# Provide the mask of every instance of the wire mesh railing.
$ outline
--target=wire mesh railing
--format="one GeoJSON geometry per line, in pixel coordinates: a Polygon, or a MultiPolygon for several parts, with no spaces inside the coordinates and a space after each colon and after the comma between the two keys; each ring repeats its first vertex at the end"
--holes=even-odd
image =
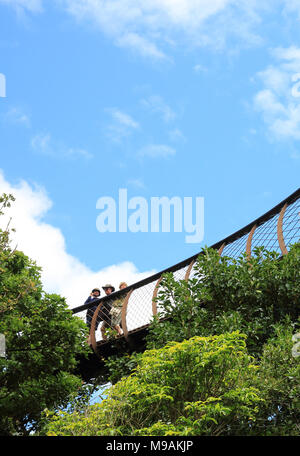
{"type": "MultiPolygon", "coordinates": [[[[117,334],[115,323],[118,322],[126,341],[132,332],[137,331],[149,324],[154,315],[158,313],[156,298],[159,288],[162,275],[167,272],[173,272],[175,280],[186,280],[193,277],[195,262],[201,252],[181,262],[127,287],[123,290],[119,290],[108,296],[96,299],[92,302],[72,309],[73,313],[85,318],[86,311],[92,307],[97,306],[93,316],[90,328],[90,342],[96,354],[99,343],[107,338],[103,330],[103,326],[117,334]]],[[[281,255],[287,254],[290,245],[300,240],[300,188],[269,211],[240,230],[215,244],[211,248],[217,249],[220,255],[238,258],[245,251],[249,257],[255,247],[263,246],[268,250],[274,250],[281,255]]]]}

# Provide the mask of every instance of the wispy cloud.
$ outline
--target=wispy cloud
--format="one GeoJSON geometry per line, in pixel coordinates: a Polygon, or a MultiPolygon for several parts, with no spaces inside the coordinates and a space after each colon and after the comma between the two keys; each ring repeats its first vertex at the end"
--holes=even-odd
{"type": "Polygon", "coordinates": [[[143,179],[139,178],[134,178],[136,179],[128,179],[127,181],[127,185],[132,186],[136,188],[143,189],[145,189],[145,185],[143,179]]]}
{"type": "Polygon", "coordinates": [[[137,122],[129,115],[116,108],[112,108],[108,111],[110,111],[113,118],[119,123],[127,127],[133,128],[134,129],[139,128],[139,123],[137,122]]]}
{"type": "Polygon", "coordinates": [[[175,119],[176,118],[176,114],[175,113],[169,105],[165,102],[161,96],[157,95],[153,95],[143,99],[141,101],[142,106],[144,107],[151,112],[159,114],[161,117],[165,122],[169,122],[175,119]]]}
{"type": "Polygon", "coordinates": [[[84,149],[80,148],[69,147],[58,141],[54,141],[49,133],[40,133],[31,138],[31,146],[33,150],[39,154],[44,155],[49,157],[67,159],[76,159],[80,158],[89,159],[93,158],[93,155],[84,149]]]}
{"type": "Polygon", "coordinates": [[[67,12],[81,22],[90,22],[94,24],[105,34],[114,40],[116,45],[133,49],[143,56],[161,60],[167,58],[167,49],[184,44],[190,47],[201,46],[211,46],[218,49],[224,48],[228,37],[233,36],[238,37],[239,42],[244,42],[248,45],[259,42],[260,38],[257,33],[256,28],[260,23],[260,12],[265,10],[267,6],[256,0],[201,0],[116,0],[112,1],[100,0],[61,0],[60,4],[64,6],[67,12]]]}
{"type": "Polygon", "coordinates": [[[28,127],[30,127],[30,120],[29,115],[24,112],[21,108],[17,107],[11,107],[4,115],[3,113],[2,119],[6,122],[16,125],[17,124],[22,125],[28,127]]]}
{"type": "MultiPolygon", "coordinates": [[[[264,30],[261,26],[263,18],[278,13],[285,17],[292,15],[300,17],[300,5],[298,0],[267,0],[263,1],[255,0],[113,0],[60,0],[54,3],[73,17],[78,23],[95,25],[101,32],[114,42],[116,46],[128,48],[149,59],[160,61],[171,60],[169,55],[173,49],[183,46],[189,49],[197,47],[209,47],[215,50],[227,50],[251,46],[256,46],[264,42],[264,30]]],[[[45,0],[0,0],[0,4],[12,6],[18,11],[41,12],[47,3],[45,0]]],[[[195,71],[202,70],[201,66],[195,65],[195,71]]]]}
{"type": "Polygon", "coordinates": [[[107,108],[106,111],[110,114],[111,120],[109,124],[105,127],[106,135],[115,142],[120,142],[126,137],[132,134],[132,132],[140,128],[139,123],[135,120],[128,114],[124,112],[117,108],[107,108]]]}
{"type": "Polygon", "coordinates": [[[37,13],[41,12],[43,9],[42,4],[42,0],[0,0],[0,4],[2,4],[13,7],[17,12],[20,12],[25,11],[37,13]]]}
{"type": "MultiPolygon", "coordinates": [[[[58,0],[55,4],[68,13],[79,23],[92,24],[113,41],[115,45],[133,50],[144,57],[160,61],[165,60],[171,60],[168,52],[183,45],[189,49],[197,47],[209,47],[215,50],[222,50],[240,47],[256,46],[264,42],[264,30],[261,26],[263,18],[278,13],[284,18],[291,15],[300,17],[300,5],[298,0],[268,0],[262,1],[254,0],[112,0],[58,0]]],[[[47,2],[43,0],[0,0],[0,4],[11,6],[19,12],[26,11],[35,13],[42,11],[47,2]]],[[[202,70],[201,66],[195,65],[195,71],[202,70]]]]}
{"type": "Polygon", "coordinates": [[[300,48],[293,46],[288,48],[279,48],[273,49],[271,53],[275,61],[275,63],[256,75],[257,78],[263,85],[262,89],[257,92],[254,97],[254,108],[258,111],[262,113],[263,119],[267,126],[270,138],[274,140],[300,140],[300,48]]]}
{"type": "Polygon", "coordinates": [[[177,128],[170,130],[168,134],[171,141],[176,142],[181,141],[179,142],[186,141],[186,137],[185,136],[181,130],[177,128]]]}
{"type": "Polygon", "coordinates": [[[207,68],[201,64],[195,64],[193,68],[196,73],[202,73],[207,72],[207,68]]]}
{"type": "Polygon", "coordinates": [[[162,158],[167,158],[175,155],[176,154],[176,150],[168,145],[160,144],[156,145],[153,144],[145,146],[138,151],[138,157],[162,158]]]}
{"type": "Polygon", "coordinates": [[[136,51],[141,55],[146,57],[150,57],[156,59],[167,59],[167,57],[163,51],[159,50],[156,44],[148,39],[136,33],[126,33],[120,36],[116,41],[116,44],[122,47],[130,48],[135,51],[136,51]]]}

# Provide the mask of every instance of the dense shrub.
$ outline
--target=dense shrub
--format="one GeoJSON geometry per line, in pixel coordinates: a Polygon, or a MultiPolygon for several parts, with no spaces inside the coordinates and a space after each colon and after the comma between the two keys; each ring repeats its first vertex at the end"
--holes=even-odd
{"type": "Polygon", "coordinates": [[[46,435],[213,435],[241,433],[249,428],[259,410],[258,406],[262,400],[258,389],[253,386],[255,376],[258,368],[253,359],[246,351],[245,336],[236,331],[230,334],[207,337],[195,337],[180,343],[170,342],[164,348],[145,351],[140,358],[136,369],[131,375],[125,377],[109,390],[108,397],[102,403],[90,407],[85,413],[76,412],[72,414],[62,413],[52,418],[45,430],[46,435]]]}

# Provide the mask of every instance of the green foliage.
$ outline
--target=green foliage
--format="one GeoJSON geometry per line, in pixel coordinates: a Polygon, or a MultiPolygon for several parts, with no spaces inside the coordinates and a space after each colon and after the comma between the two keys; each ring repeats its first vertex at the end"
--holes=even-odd
{"type": "Polygon", "coordinates": [[[239,330],[247,335],[247,345],[251,354],[259,357],[263,345],[273,332],[273,325],[287,315],[294,321],[299,314],[300,304],[300,244],[296,244],[290,248],[290,253],[279,260],[277,253],[267,251],[263,248],[256,248],[250,260],[244,253],[237,260],[227,257],[220,257],[214,249],[205,249],[195,265],[195,276],[187,281],[175,281],[173,274],[168,273],[163,277],[157,299],[157,304],[161,310],[159,315],[170,318],[161,324],[155,319],[150,330],[147,342],[148,348],[161,347],[169,340],[181,340],[197,335],[205,336],[231,331],[239,330]]]}
{"type": "MultiPolygon", "coordinates": [[[[300,244],[292,245],[288,254],[281,259],[276,252],[269,252],[262,248],[255,249],[250,259],[245,255],[241,255],[237,260],[227,257],[220,257],[215,250],[205,249],[199,257],[195,267],[194,277],[187,281],[175,281],[173,274],[164,274],[157,299],[159,314],[153,318],[147,339],[147,348],[154,350],[168,345],[170,341],[179,342],[198,336],[206,337],[239,331],[245,334],[248,352],[256,358],[259,368],[250,386],[260,391],[261,400],[256,416],[256,420],[246,427],[240,423],[234,429],[235,434],[244,433],[252,435],[299,435],[299,387],[300,383],[299,360],[292,356],[292,335],[296,333],[300,306],[300,244]],[[166,317],[160,322],[160,317],[166,317]]],[[[195,404],[185,410],[179,421],[165,421],[159,418],[149,426],[136,431],[142,435],[165,435],[178,432],[179,423],[181,423],[180,433],[196,431],[188,423],[188,410],[195,410],[195,404]]],[[[139,363],[139,356],[135,354],[107,360],[110,381],[114,383],[133,372],[139,363]]],[[[195,400],[197,407],[216,408],[220,414],[226,415],[226,406],[218,400],[212,400],[204,403],[195,400]]],[[[232,393],[231,399],[238,404],[238,394],[232,393]]],[[[175,384],[179,380],[172,377],[175,384]]]]}
{"type": "MultiPolygon", "coordinates": [[[[57,407],[67,403],[71,395],[77,394],[82,384],[81,380],[72,373],[76,365],[76,354],[86,352],[86,326],[80,319],[73,316],[64,299],[56,294],[44,294],[40,277],[40,268],[22,252],[12,250],[9,244],[9,230],[0,231],[0,333],[4,334],[6,341],[6,357],[0,358],[0,435],[24,435],[38,428],[42,410],[47,407],[57,407]]],[[[10,198],[4,195],[1,199],[4,207],[8,207],[10,198]]]]}
{"type": "Polygon", "coordinates": [[[52,416],[44,430],[46,435],[226,435],[236,434],[238,422],[238,432],[247,431],[254,421],[262,400],[258,389],[252,386],[256,375],[257,367],[252,357],[247,354],[245,336],[237,332],[229,334],[207,337],[195,337],[180,343],[170,342],[164,348],[145,351],[140,357],[136,368],[132,374],[123,378],[109,390],[107,399],[91,407],[83,413],[77,411],[73,414],[63,413],[52,416]]]}
{"type": "Polygon", "coordinates": [[[100,404],[70,413],[63,413],[50,416],[43,432],[49,435],[293,435],[299,434],[299,396],[300,374],[299,359],[292,356],[292,336],[297,330],[300,296],[300,244],[292,246],[288,255],[279,260],[277,253],[267,252],[264,248],[256,249],[250,260],[244,254],[237,260],[220,256],[213,250],[205,249],[198,259],[195,276],[187,281],[175,281],[173,274],[164,274],[157,300],[160,313],[153,319],[147,339],[147,350],[142,354],[135,353],[118,358],[113,356],[106,362],[109,372],[109,379],[115,384],[110,390],[108,398],[100,404]]]}
{"type": "Polygon", "coordinates": [[[253,427],[253,433],[257,435],[293,435],[298,436],[300,431],[300,363],[299,358],[293,357],[292,353],[293,343],[292,336],[297,332],[296,325],[292,324],[289,318],[281,323],[274,326],[274,334],[264,346],[257,378],[256,385],[259,389],[264,400],[261,407],[256,422],[253,427]]]}
{"type": "MultiPolygon", "coordinates": [[[[107,379],[109,382],[113,384],[120,380],[124,376],[129,375],[137,366],[139,360],[142,355],[143,354],[134,352],[130,354],[128,353],[122,356],[114,355],[109,357],[105,364],[108,370],[108,374],[107,379]]],[[[104,382],[106,378],[105,376],[104,382]]]]}
{"type": "MultiPolygon", "coordinates": [[[[0,434],[26,434],[33,430],[42,435],[147,435],[155,436],[182,435],[299,435],[300,359],[292,356],[293,336],[299,329],[300,277],[300,244],[295,244],[283,258],[262,248],[255,249],[251,258],[241,255],[237,260],[227,257],[220,257],[214,249],[204,249],[194,268],[194,277],[186,281],[176,281],[172,274],[164,274],[157,299],[159,313],[151,323],[145,352],[112,357],[106,361],[108,375],[102,377],[102,382],[110,381],[114,384],[101,404],[87,405],[91,393],[90,386],[81,387],[81,381],[71,373],[76,365],[75,355],[86,352],[86,328],[83,322],[72,315],[62,297],[43,293],[39,268],[24,253],[10,249],[9,224],[4,231],[0,230],[0,332],[6,336],[7,356],[0,359],[0,434]]],[[[3,195],[0,199],[0,216],[13,200],[12,195],[3,195]]]]}
{"type": "MultiPolygon", "coordinates": [[[[195,336],[207,336],[239,330],[247,335],[247,346],[250,353],[259,358],[261,354],[263,345],[274,333],[274,324],[282,320],[286,315],[290,315],[292,321],[296,321],[300,307],[300,244],[296,244],[290,247],[289,254],[280,259],[276,252],[269,252],[263,248],[254,249],[253,256],[249,259],[244,253],[236,260],[229,257],[220,257],[214,249],[204,249],[194,266],[195,276],[187,281],[183,280],[176,281],[172,273],[165,273],[161,282],[157,299],[159,314],[153,318],[147,338],[147,348],[161,348],[170,341],[180,341],[195,336]],[[164,321],[159,321],[160,317],[165,317],[164,321]]],[[[131,356],[127,355],[122,358],[113,357],[106,361],[109,373],[107,379],[113,383],[119,380],[124,375],[128,375],[136,365],[135,353],[131,356]]]]}

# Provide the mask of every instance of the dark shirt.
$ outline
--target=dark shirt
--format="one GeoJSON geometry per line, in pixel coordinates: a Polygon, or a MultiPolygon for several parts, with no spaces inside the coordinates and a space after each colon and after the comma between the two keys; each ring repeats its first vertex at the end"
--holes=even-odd
{"type": "MultiPolygon", "coordinates": [[[[104,321],[111,325],[111,318],[110,314],[111,306],[111,302],[108,301],[103,303],[100,309],[97,317],[96,322],[95,330],[97,330],[98,326],[101,321],[104,321]]],[[[86,319],[86,323],[90,330],[91,327],[92,319],[95,312],[99,304],[99,302],[100,298],[98,297],[89,296],[85,302],[84,304],[87,304],[95,300],[97,300],[96,301],[95,305],[91,307],[87,310],[86,319]]]]}
{"type": "MultiPolygon", "coordinates": [[[[94,313],[97,308],[97,305],[91,307],[87,310],[86,317],[86,323],[89,329],[91,328],[91,324],[94,313]]],[[[87,304],[96,299],[98,299],[98,298],[93,296],[89,296],[86,300],[84,304],[87,304]]],[[[96,330],[101,320],[97,318],[95,330],[96,330]]]]}

